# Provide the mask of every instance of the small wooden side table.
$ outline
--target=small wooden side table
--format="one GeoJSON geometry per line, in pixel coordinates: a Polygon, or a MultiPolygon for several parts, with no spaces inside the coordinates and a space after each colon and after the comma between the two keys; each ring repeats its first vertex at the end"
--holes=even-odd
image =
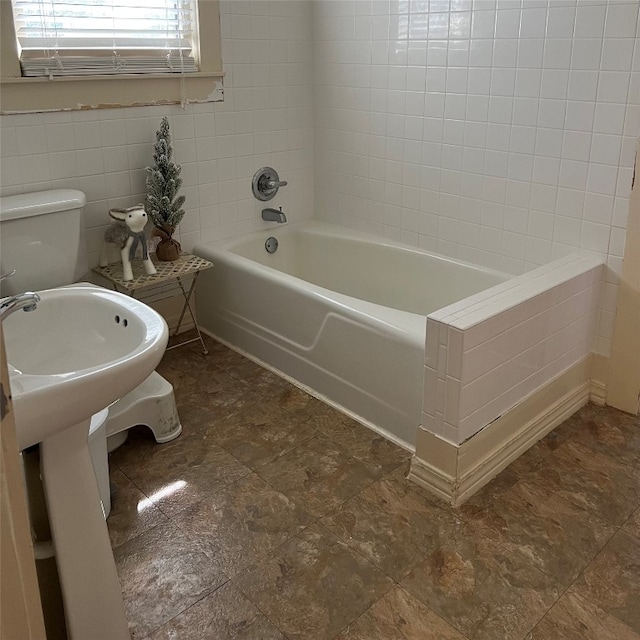
{"type": "Polygon", "coordinates": [[[178,343],[166,348],[169,350],[199,340],[204,354],[209,354],[198,326],[190,301],[199,273],[214,266],[212,262],[191,254],[182,254],[177,261],[169,262],[163,262],[152,259],[157,271],[155,275],[146,275],[140,257],[132,261],[133,280],[124,281],[122,263],[116,263],[103,267],[94,267],[93,271],[111,282],[115,290],[137,298],[145,302],[153,302],[172,297],[181,292],[184,299],[184,304],[173,336],[178,334],[186,312],[189,312],[198,336],[178,343]],[[186,280],[192,278],[190,286],[186,288],[186,280]]]}

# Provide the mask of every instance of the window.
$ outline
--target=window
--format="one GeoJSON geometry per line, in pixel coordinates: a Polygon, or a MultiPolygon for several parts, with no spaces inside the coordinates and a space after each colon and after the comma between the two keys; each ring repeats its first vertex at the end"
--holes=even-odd
{"type": "Polygon", "coordinates": [[[113,0],[13,0],[13,15],[20,52],[22,76],[60,76],[133,73],[197,72],[193,46],[197,21],[194,3],[189,0],[136,0],[132,2],[113,0]]]}
{"type": "Polygon", "coordinates": [[[1,0],[0,37],[2,72],[1,111],[5,113],[19,111],[75,109],[212,100],[222,100],[221,84],[220,24],[217,0],[28,0],[1,0]]]}

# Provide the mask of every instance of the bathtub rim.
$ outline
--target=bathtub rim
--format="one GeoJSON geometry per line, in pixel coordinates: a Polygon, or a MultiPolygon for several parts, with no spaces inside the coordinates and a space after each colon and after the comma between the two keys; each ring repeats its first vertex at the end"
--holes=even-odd
{"type": "Polygon", "coordinates": [[[198,243],[192,250],[195,255],[199,255],[215,263],[241,267],[254,275],[262,275],[266,273],[279,284],[293,285],[294,289],[306,295],[316,296],[334,301],[350,315],[364,315],[372,324],[392,330],[399,339],[425,349],[426,321],[433,313],[439,313],[471,297],[467,295],[459,301],[451,303],[429,313],[421,314],[391,307],[352,296],[316,284],[292,274],[262,263],[232,250],[241,243],[270,237],[275,232],[294,233],[301,230],[307,230],[314,234],[351,240],[362,243],[371,243],[414,254],[427,256],[446,263],[468,268],[501,278],[501,281],[483,289],[481,293],[488,292],[518,276],[454,258],[424,249],[357,230],[316,219],[308,219],[290,223],[285,223],[274,228],[255,231],[230,238],[198,243]],[[410,326],[410,332],[405,329],[410,326]]]}
{"type": "MultiPolygon", "coordinates": [[[[363,243],[369,243],[403,251],[408,253],[427,256],[443,262],[462,266],[500,278],[504,281],[514,278],[517,274],[483,266],[467,260],[456,258],[428,249],[376,235],[372,233],[315,218],[310,218],[302,220],[284,223],[267,228],[217,240],[197,243],[191,251],[198,256],[197,247],[207,247],[223,249],[247,260],[252,259],[230,250],[241,242],[255,238],[268,237],[277,233],[294,233],[302,229],[306,229],[316,235],[331,236],[363,243]]],[[[274,271],[280,271],[266,265],[262,265],[274,271]]]]}
{"type": "MultiPolygon", "coordinates": [[[[258,262],[252,259],[228,250],[228,245],[237,243],[221,242],[223,243],[202,243],[193,248],[193,252],[212,261],[216,265],[222,264],[234,268],[240,268],[252,275],[268,278],[277,284],[291,288],[304,297],[309,296],[331,301],[340,307],[347,317],[366,317],[367,321],[380,330],[391,331],[401,342],[423,349],[425,337],[427,316],[389,307],[351,296],[320,286],[288,273],[258,262]]],[[[265,236],[265,232],[258,232],[238,237],[243,239],[248,237],[257,238],[265,236]]]]}

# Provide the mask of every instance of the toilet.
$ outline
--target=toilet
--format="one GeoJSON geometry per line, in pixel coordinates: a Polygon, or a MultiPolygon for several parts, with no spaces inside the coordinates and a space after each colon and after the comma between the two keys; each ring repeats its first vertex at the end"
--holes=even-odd
{"type": "MultiPolygon", "coordinates": [[[[70,189],[63,189],[0,197],[0,275],[14,274],[0,279],[0,298],[19,293],[72,285],[86,276],[89,269],[85,244],[82,211],[86,201],[84,193],[70,189]]],[[[150,428],[157,442],[166,442],[180,435],[182,428],[178,417],[172,385],[154,371],[147,379],[127,395],[93,416],[88,436],[90,449],[104,511],[106,518],[110,509],[108,453],[125,440],[128,429],[135,425],[144,424],[150,428]]]]}

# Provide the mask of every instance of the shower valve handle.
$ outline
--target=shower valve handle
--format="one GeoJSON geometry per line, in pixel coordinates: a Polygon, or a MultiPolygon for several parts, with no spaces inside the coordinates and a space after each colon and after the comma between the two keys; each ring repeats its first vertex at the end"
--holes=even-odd
{"type": "Polygon", "coordinates": [[[269,189],[276,189],[282,187],[287,186],[288,182],[286,181],[268,181],[265,186],[269,189]]]}
{"type": "Polygon", "coordinates": [[[253,194],[258,200],[263,201],[271,200],[276,194],[279,188],[288,185],[287,181],[281,181],[279,176],[276,170],[270,167],[263,167],[256,172],[252,180],[252,188],[253,194]]]}

